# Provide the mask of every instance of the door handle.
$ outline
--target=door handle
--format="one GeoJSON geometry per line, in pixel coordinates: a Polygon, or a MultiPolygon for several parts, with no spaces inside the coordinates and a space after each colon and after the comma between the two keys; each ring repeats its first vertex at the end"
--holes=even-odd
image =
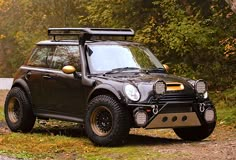
{"type": "Polygon", "coordinates": [[[43,78],[48,80],[52,79],[52,77],[48,75],[44,75],[43,78]]]}

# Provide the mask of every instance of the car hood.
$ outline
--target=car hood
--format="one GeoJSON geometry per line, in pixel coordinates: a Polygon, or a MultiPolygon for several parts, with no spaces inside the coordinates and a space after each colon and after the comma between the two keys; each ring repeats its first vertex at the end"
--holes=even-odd
{"type": "Polygon", "coordinates": [[[190,79],[188,79],[180,77],[173,75],[163,73],[159,73],[151,74],[139,73],[141,74],[114,74],[106,75],[99,78],[115,81],[120,82],[127,82],[137,84],[141,83],[144,84],[152,84],[152,85],[158,80],[162,80],[167,83],[176,82],[183,83],[181,84],[187,85],[189,86],[190,84],[186,81],[190,79]]]}
{"type": "Polygon", "coordinates": [[[111,86],[117,90],[121,92],[123,92],[122,86],[123,86],[128,83],[135,85],[138,89],[141,95],[141,100],[139,101],[143,102],[147,101],[150,97],[154,95],[154,84],[159,80],[163,80],[167,85],[167,91],[165,95],[179,95],[177,96],[186,95],[193,96],[194,94],[194,89],[192,85],[188,82],[189,79],[184,78],[173,75],[162,73],[151,73],[147,74],[143,73],[137,73],[139,74],[129,73],[130,74],[124,73],[126,74],[111,74],[107,75],[99,76],[95,78],[99,84],[100,83],[107,84],[111,86]],[[171,88],[171,85],[172,86],[177,84],[182,85],[184,89],[175,89],[176,87],[171,88]]]}

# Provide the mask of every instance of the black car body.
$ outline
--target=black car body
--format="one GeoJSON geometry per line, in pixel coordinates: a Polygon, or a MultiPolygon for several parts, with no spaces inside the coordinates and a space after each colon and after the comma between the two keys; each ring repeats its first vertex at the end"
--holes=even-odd
{"type": "Polygon", "coordinates": [[[102,145],[116,145],[122,142],[128,134],[130,128],[142,127],[147,129],[166,128],[173,128],[176,134],[183,139],[190,140],[200,140],[209,136],[215,128],[216,120],[215,109],[208,96],[206,82],[202,80],[192,80],[168,74],[166,70],[163,66],[148,49],[138,43],[127,41],[92,39],[97,36],[110,37],[120,36],[124,37],[133,36],[134,32],[130,29],[111,29],[77,28],[52,28],[48,30],[49,36],[54,36],[53,40],[42,41],[37,44],[31,55],[24,65],[20,67],[16,74],[12,88],[6,99],[5,108],[5,115],[9,128],[13,131],[19,131],[27,132],[31,130],[34,124],[36,118],[52,118],[56,119],[76,122],[85,124],[85,129],[89,137],[95,144],[102,145]],[[68,36],[78,37],[78,40],[58,40],[55,38],[68,36]]]}

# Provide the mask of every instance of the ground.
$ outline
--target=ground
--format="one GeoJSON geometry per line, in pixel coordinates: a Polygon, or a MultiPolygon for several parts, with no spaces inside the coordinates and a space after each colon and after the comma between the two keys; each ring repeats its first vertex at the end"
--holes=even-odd
{"type": "MultiPolygon", "coordinates": [[[[11,157],[27,159],[104,159],[151,159],[167,159],[184,160],[197,159],[213,160],[229,159],[236,160],[236,128],[233,126],[218,124],[213,134],[208,138],[200,142],[196,142],[182,141],[176,136],[172,130],[155,130],[133,129],[131,131],[126,144],[119,147],[101,147],[95,146],[89,141],[84,132],[83,127],[73,123],[66,123],[58,121],[48,121],[50,122],[43,121],[37,122],[31,134],[11,133],[7,127],[1,115],[0,120],[0,155],[1,153],[0,159],[9,160],[7,157],[11,157]]],[[[3,106],[3,101],[6,91],[0,93],[0,106],[3,106]]],[[[0,108],[0,115],[2,112],[2,108],[0,108]]]]}

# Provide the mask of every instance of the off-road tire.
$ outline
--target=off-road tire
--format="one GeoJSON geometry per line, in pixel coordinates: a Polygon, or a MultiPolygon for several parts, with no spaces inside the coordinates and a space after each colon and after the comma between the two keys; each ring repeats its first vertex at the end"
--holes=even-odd
{"type": "Polygon", "coordinates": [[[181,128],[175,128],[174,131],[178,137],[179,137],[184,140],[195,141],[199,141],[204,139],[211,135],[211,134],[213,131],[216,125],[216,122],[214,122],[210,124],[206,124],[202,126],[197,127],[181,128]]]}
{"type": "Polygon", "coordinates": [[[128,112],[116,99],[111,96],[105,95],[100,95],[95,97],[89,102],[88,109],[86,114],[85,123],[85,129],[88,136],[91,141],[95,144],[101,146],[116,146],[121,144],[124,143],[129,133],[130,127],[130,120],[128,112]]]}
{"type": "Polygon", "coordinates": [[[7,124],[11,131],[16,132],[25,132],[23,133],[29,132],[31,131],[34,125],[36,118],[33,113],[30,101],[29,100],[25,93],[22,89],[18,87],[13,87],[9,92],[6,98],[4,109],[5,117],[7,124]]]}

